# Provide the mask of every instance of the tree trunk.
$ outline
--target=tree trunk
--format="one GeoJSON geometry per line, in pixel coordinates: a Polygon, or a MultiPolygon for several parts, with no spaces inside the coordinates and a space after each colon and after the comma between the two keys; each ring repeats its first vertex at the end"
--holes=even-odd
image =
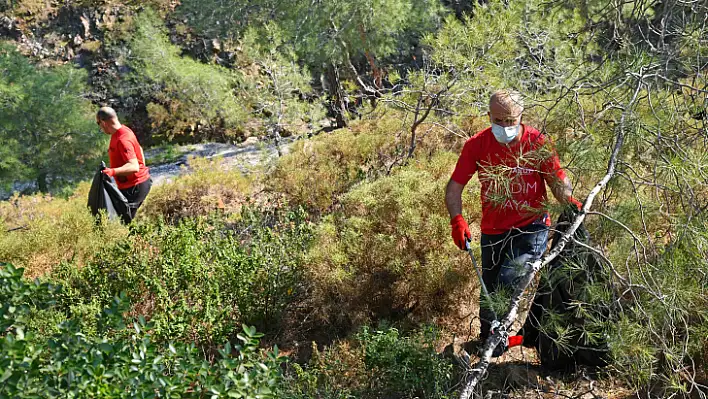
{"type": "Polygon", "coordinates": [[[344,90],[341,84],[338,67],[331,63],[327,67],[325,73],[327,84],[327,89],[332,99],[330,103],[330,107],[335,116],[337,128],[342,128],[347,126],[347,107],[345,97],[344,90]]]}
{"type": "Polygon", "coordinates": [[[39,190],[43,193],[47,193],[48,191],[48,187],[47,178],[48,176],[46,172],[40,172],[37,177],[37,182],[39,190]]]}

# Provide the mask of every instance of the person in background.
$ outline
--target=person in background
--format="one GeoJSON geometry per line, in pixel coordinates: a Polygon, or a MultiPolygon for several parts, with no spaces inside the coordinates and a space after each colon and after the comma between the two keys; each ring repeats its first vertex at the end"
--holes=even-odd
{"type": "MultiPolygon", "coordinates": [[[[133,131],[126,126],[121,124],[114,109],[107,107],[101,107],[96,115],[96,122],[104,133],[111,136],[108,152],[110,167],[103,170],[104,174],[114,178],[118,187],[130,204],[131,220],[136,216],[138,210],[150,191],[152,185],[152,181],[149,170],[146,166],[143,151],[133,131]]],[[[128,224],[130,220],[124,220],[128,224]]]]}

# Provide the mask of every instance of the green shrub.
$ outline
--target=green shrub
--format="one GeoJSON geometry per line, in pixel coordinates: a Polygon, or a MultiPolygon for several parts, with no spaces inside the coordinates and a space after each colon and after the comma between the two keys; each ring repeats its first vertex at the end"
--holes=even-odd
{"type": "Polygon", "coordinates": [[[314,345],[313,357],[305,367],[293,365],[293,371],[286,379],[288,390],[287,399],[321,398],[326,399],[373,398],[440,398],[448,398],[454,384],[453,373],[453,366],[438,355],[435,350],[436,336],[434,330],[429,329],[405,337],[395,328],[374,331],[365,327],[361,332],[355,335],[352,345],[345,341],[334,344],[320,353],[314,345]]]}
{"type": "Polygon", "coordinates": [[[689,360],[696,370],[705,370],[708,363],[706,334],[708,330],[708,318],[704,310],[708,304],[708,298],[705,294],[706,281],[705,266],[708,223],[704,217],[700,217],[684,225],[692,230],[692,234],[687,235],[655,260],[655,267],[649,270],[633,265],[627,272],[630,277],[638,281],[644,275],[648,282],[639,283],[656,288],[656,291],[647,289],[637,290],[629,297],[620,298],[624,308],[618,316],[618,322],[610,325],[610,344],[614,361],[612,367],[635,388],[655,389],[663,396],[683,392],[691,388],[686,377],[674,372],[689,360]]]}
{"type": "Polygon", "coordinates": [[[7,265],[0,265],[0,298],[4,306],[0,308],[0,319],[3,324],[0,335],[0,396],[18,398],[57,398],[80,397],[121,398],[147,397],[202,398],[206,396],[276,398],[280,376],[280,364],[285,360],[278,356],[278,351],[264,352],[258,349],[260,335],[251,327],[243,326],[243,333],[237,336],[241,344],[233,346],[228,342],[214,355],[212,361],[207,361],[198,347],[179,343],[157,344],[152,340],[151,325],[141,317],[132,323],[121,316],[127,308],[124,296],[115,298],[109,306],[96,316],[100,331],[94,335],[84,335],[76,319],[66,319],[58,327],[58,331],[48,336],[37,335],[25,326],[25,318],[32,309],[52,306],[56,289],[48,284],[30,283],[22,278],[23,270],[7,265]]]}
{"type": "Polygon", "coordinates": [[[13,182],[36,181],[36,188],[43,192],[59,189],[77,178],[90,176],[98,158],[106,150],[107,136],[100,132],[95,125],[93,106],[84,96],[88,89],[86,82],[88,74],[83,70],[66,66],[54,68],[38,68],[8,44],[0,41],[0,94],[3,110],[0,116],[0,188],[8,190],[13,182]]]}
{"type": "Polygon", "coordinates": [[[215,344],[231,336],[242,322],[253,323],[272,329],[277,329],[281,313],[301,294],[302,286],[300,259],[309,238],[309,229],[301,214],[280,212],[268,214],[245,210],[243,220],[236,225],[225,225],[222,219],[186,219],[175,225],[160,223],[143,223],[133,226],[133,235],[100,253],[95,260],[80,268],[68,263],[55,270],[53,276],[65,286],[61,304],[62,308],[74,311],[79,305],[105,307],[119,292],[125,292],[132,303],[132,314],[146,316],[153,325],[152,336],[158,340],[176,339],[210,345],[215,344]]]}
{"type": "Polygon", "coordinates": [[[18,325],[24,325],[28,320],[28,316],[33,309],[44,309],[52,305],[52,295],[56,293],[56,287],[48,284],[41,284],[36,279],[32,284],[23,279],[24,269],[20,268],[16,268],[12,265],[3,263],[0,266],[0,332],[5,332],[14,328],[18,325]]]}
{"type": "Polygon", "coordinates": [[[435,349],[436,337],[435,331],[431,329],[425,330],[416,336],[408,337],[401,336],[398,330],[394,328],[383,331],[371,331],[367,328],[357,335],[357,339],[364,348],[364,361],[367,367],[372,370],[377,377],[379,387],[377,397],[443,398],[452,385],[452,365],[439,358],[435,349]]]}
{"type": "MultiPolygon", "coordinates": [[[[465,254],[455,247],[450,237],[449,216],[444,205],[444,188],[457,155],[444,152],[429,163],[418,162],[387,177],[362,184],[343,196],[341,210],[325,218],[317,230],[314,244],[308,255],[307,266],[309,277],[313,283],[315,297],[322,309],[320,315],[332,323],[344,328],[365,324],[373,319],[410,317],[415,320],[429,320],[459,311],[459,303],[471,298],[471,278],[474,274],[471,263],[465,254]]],[[[470,222],[474,235],[479,234],[474,222],[479,219],[479,199],[465,198],[465,215],[470,222]]]]}

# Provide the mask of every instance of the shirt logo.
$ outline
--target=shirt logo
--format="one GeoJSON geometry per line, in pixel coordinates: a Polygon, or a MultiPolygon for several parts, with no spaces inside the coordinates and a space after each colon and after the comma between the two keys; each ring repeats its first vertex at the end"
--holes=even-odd
{"type": "Polygon", "coordinates": [[[537,170],[518,166],[516,167],[511,168],[511,173],[516,173],[522,175],[529,175],[537,172],[537,170]]]}

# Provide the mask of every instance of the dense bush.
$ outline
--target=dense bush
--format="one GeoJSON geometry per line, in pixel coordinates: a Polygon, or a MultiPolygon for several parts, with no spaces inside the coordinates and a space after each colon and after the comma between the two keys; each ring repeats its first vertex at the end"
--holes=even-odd
{"type": "Polygon", "coordinates": [[[276,398],[282,359],[276,350],[266,353],[258,349],[260,336],[254,328],[244,326],[243,333],[238,335],[240,344],[233,346],[228,342],[207,362],[201,350],[192,344],[175,343],[157,344],[152,337],[152,326],[141,317],[132,322],[122,316],[127,304],[124,298],[116,298],[101,312],[94,316],[101,329],[92,335],[85,334],[76,319],[68,318],[61,322],[56,333],[48,335],[37,334],[26,326],[26,318],[32,309],[52,307],[59,288],[47,284],[31,283],[22,278],[23,270],[3,263],[0,267],[0,341],[0,397],[37,398],[97,397],[104,398],[170,397],[178,398],[229,397],[276,398]]]}
{"type": "Polygon", "coordinates": [[[338,399],[412,398],[439,399],[448,398],[453,386],[453,366],[438,356],[435,349],[437,338],[434,330],[428,329],[405,337],[395,328],[376,330],[365,328],[350,342],[344,341],[336,343],[320,352],[315,345],[312,358],[306,366],[293,365],[292,371],[287,378],[288,391],[284,397],[288,399],[305,399],[309,398],[338,399]]]}
{"type": "Polygon", "coordinates": [[[252,179],[243,175],[238,171],[231,171],[218,159],[212,160],[193,158],[189,160],[190,171],[168,183],[153,188],[140,211],[139,215],[155,218],[163,218],[171,222],[176,222],[186,217],[207,216],[214,212],[222,212],[228,214],[239,214],[240,208],[247,200],[251,194],[252,179]]]}
{"type": "MultiPolygon", "coordinates": [[[[684,225],[693,232],[684,236],[680,241],[668,246],[665,251],[654,259],[652,267],[633,265],[627,273],[630,278],[638,280],[641,287],[629,298],[623,298],[622,303],[633,305],[620,312],[618,323],[610,325],[612,354],[614,358],[613,368],[626,377],[633,387],[649,387],[665,394],[664,388],[668,388],[670,392],[685,393],[694,389],[688,383],[690,379],[681,370],[685,370],[684,362],[692,358],[692,369],[698,372],[697,381],[706,381],[705,371],[708,364],[708,340],[708,317],[703,310],[708,306],[708,297],[705,292],[706,282],[706,250],[708,242],[708,222],[705,217],[698,217],[684,225]]],[[[625,243],[617,249],[631,250],[631,245],[625,243]]]]}
{"type": "MultiPolygon", "coordinates": [[[[346,129],[339,130],[327,135],[322,135],[308,141],[297,142],[288,155],[281,158],[267,181],[267,185],[270,189],[285,195],[291,203],[302,206],[317,213],[325,212],[339,202],[339,197],[355,185],[368,178],[371,179],[389,174],[393,168],[404,164],[408,142],[401,134],[401,122],[398,118],[399,114],[393,112],[380,117],[364,120],[346,129]]],[[[418,149],[415,155],[422,158],[429,157],[438,150],[461,145],[459,140],[450,140],[448,136],[435,130],[424,136],[418,144],[418,149]]]]}
{"type": "Polygon", "coordinates": [[[302,286],[300,259],[309,239],[309,228],[300,213],[267,213],[244,210],[242,221],[234,225],[225,225],[219,218],[207,219],[186,219],[175,225],[160,223],[143,223],[133,226],[134,234],[122,241],[101,251],[95,260],[80,268],[67,262],[53,272],[53,278],[65,285],[60,306],[74,313],[107,306],[119,292],[125,292],[132,304],[132,314],[145,316],[153,325],[152,334],[155,339],[163,341],[172,339],[214,345],[231,336],[242,322],[253,323],[277,332],[281,313],[301,294],[302,286]]]}
{"type": "MultiPolygon", "coordinates": [[[[317,230],[315,242],[308,255],[308,271],[323,310],[321,315],[337,326],[361,325],[372,319],[411,317],[417,320],[429,320],[459,311],[459,303],[469,298],[471,293],[470,278],[474,275],[468,258],[454,246],[449,237],[449,216],[442,201],[449,171],[457,158],[454,154],[447,153],[436,157],[429,163],[414,164],[387,177],[362,184],[343,196],[341,210],[325,218],[317,230]]],[[[465,214],[471,224],[478,220],[479,204],[473,198],[465,198],[465,214]]]]}
{"type": "Polygon", "coordinates": [[[170,140],[174,138],[190,141],[198,141],[206,139],[233,139],[242,133],[242,127],[248,116],[247,108],[235,95],[234,91],[239,82],[239,74],[218,66],[203,64],[197,61],[181,55],[181,49],[171,43],[163,23],[154,12],[147,10],[134,18],[135,30],[129,37],[130,54],[128,61],[133,70],[132,85],[123,88],[130,93],[134,92],[152,100],[146,107],[152,123],[154,140],[158,140],[162,138],[170,140]]]}

